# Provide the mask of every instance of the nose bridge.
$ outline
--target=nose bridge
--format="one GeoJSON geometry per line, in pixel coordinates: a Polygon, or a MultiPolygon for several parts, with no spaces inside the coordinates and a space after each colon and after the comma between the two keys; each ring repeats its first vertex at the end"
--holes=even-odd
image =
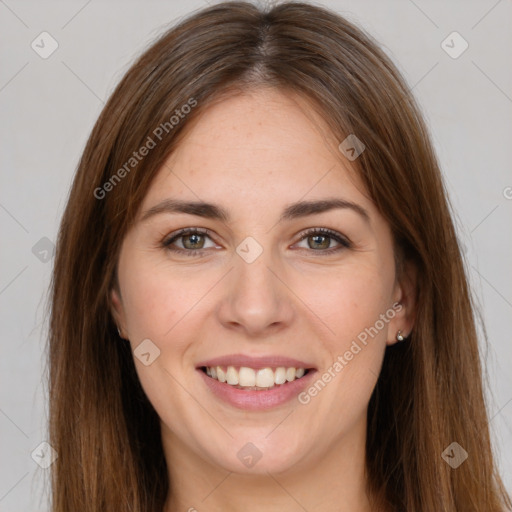
{"type": "MultiPolygon", "coordinates": [[[[271,270],[273,263],[270,250],[264,251],[253,260],[248,261],[243,257],[239,257],[235,267],[235,278],[237,282],[235,289],[239,300],[249,298],[270,300],[276,298],[276,278],[274,274],[271,270]]],[[[251,248],[248,254],[252,252],[251,248]]]]}
{"type": "Polygon", "coordinates": [[[230,276],[230,284],[227,295],[223,297],[220,312],[220,320],[226,325],[237,325],[253,334],[264,330],[269,327],[287,323],[291,318],[293,308],[286,291],[286,287],[276,275],[280,274],[280,266],[273,256],[272,249],[266,248],[252,237],[247,237],[236,248],[237,253],[234,258],[234,268],[230,276]]]}

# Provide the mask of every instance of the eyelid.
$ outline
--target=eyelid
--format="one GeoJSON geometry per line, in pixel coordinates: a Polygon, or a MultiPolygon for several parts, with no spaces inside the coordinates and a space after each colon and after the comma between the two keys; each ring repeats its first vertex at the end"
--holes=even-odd
{"type": "MultiPolygon", "coordinates": [[[[164,240],[162,241],[162,245],[168,248],[172,242],[178,239],[187,235],[196,234],[205,235],[214,241],[213,232],[207,228],[193,227],[189,227],[187,228],[183,228],[173,232],[165,236],[164,240]]],[[[194,251],[200,251],[206,249],[202,249],[196,250],[192,249],[190,250],[182,250],[182,251],[190,253],[194,251]]]]}
{"type": "Polygon", "coordinates": [[[168,234],[165,238],[168,239],[172,239],[179,236],[180,235],[197,233],[211,235],[212,231],[207,228],[197,227],[189,227],[185,228],[182,228],[172,232],[168,234]]]}

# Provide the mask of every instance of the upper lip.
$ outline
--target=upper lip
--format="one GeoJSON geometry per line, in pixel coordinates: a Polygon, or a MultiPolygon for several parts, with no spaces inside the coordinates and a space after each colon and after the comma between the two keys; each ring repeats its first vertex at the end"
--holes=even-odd
{"type": "Polygon", "coordinates": [[[198,364],[196,368],[207,367],[222,366],[247,367],[255,369],[259,369],[269,367],[273,368],[282,367],[290,368],[291,367],[309,369],[314,369],[314,365],[310,363],[287,357],[278,355],[257,356],[257,357],[240,354],[232,354],[230,355],[220,356],[215,358],[203,361],[198,364]]]}

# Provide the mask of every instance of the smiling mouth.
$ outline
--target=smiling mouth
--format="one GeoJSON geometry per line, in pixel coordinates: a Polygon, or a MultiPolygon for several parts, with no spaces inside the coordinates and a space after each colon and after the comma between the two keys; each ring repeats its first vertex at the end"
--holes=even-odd
{"type": "Polygon", "coordinates": [[[278,367],[274,368],[268,367],[256,369],[242,366],[239,367],[235,366],[204,366],[200,368],[208,377],[231,386],[236,389],[251,391],[262,391],[278,387],[284,386],[289,383],[302,378],[309,373],[312,369],[305,368],[285,367],[278,367]]]}

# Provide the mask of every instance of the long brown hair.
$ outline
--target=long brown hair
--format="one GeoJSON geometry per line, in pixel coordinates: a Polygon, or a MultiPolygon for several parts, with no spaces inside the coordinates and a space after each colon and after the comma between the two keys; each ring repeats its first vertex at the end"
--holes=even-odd
{"type": "Polygon", "coordinates": [[[368,34],[330,10],[304,3],[282,3],[265,10],[244,2],[227,2],[198,11],[162,35],[131,67],[108,100],[87,142],[76,173],[59,232],[52,285],[49,354],[50,443],[59,455],[52,467],[52,512],[161,511],[168,493],[172,493],[160,438],[159,418],[141,388],[128,344],[120,341],[110,313],[109,291],[115,284],[115,269],[120,247],[153,178],[180,139],[183,129],[220,95],[242,92],[249,87],[268,86],[296,92],[311,101],[339,141],[354,133],[367,147],[354,164],[374,202],[391,227],[398,261],[409,261],[417,270],[417,309],[415,326],[407,342],[389,347],[368,410],[367,445],[367,470],[370,495],[381,508],[414,512],[498,512],[512,507],[496,469],[492,455],[477,338],[475,312],[442,178],[423,120],[407,86],[392,63],[368,34]],[[470,455],[456,470],[446,463],[441,453],[455,441],[470,455]],[[142,146],[150,146],[154,144],[141,159],[133,156],[142,146]]]}

